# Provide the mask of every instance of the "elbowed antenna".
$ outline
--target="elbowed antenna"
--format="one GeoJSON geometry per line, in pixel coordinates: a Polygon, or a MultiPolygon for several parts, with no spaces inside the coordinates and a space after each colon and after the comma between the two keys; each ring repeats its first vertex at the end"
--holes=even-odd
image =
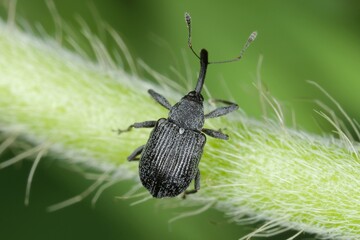
{"type": "Polygon", "coordinates": [[[240,54],[239,56],[232,59],[221,61],[211,62],[208,64],[212,63],[215,64],[219,63],[223,63],[234,62],[240,60],[243,56],[243,55],[246,50],[254,40],[255,40],[257,36],[257,32],[255,31],[251,33],[248,39],[240,52],[240,54]]]}
{"type": "Polygon", "coordinates": [[[197,53],[196,53],[192,47],[191,38],[191,18],[189,14],[189,13],[186,12],[185,15],[185,20],[187,24],[188,30],[188,45],[191,50],[194,54],[195,56],[201,60],[201,59],[197,53]]]}
{"type": "MultiPolygon", "coordinates": [[[[232,59],[221,61],[207,62],[207,64],[223,63],[232,62],[240,60],[243,56],[243,55],[246,50],[250,45],[256,38],[257,36],[257,32],[255,31],[250,34],[250,35],[244,46],[240,52],[240,54],[239,56],[232,59]]],[[[200,52],[200,56],[195,52],[192,46],[191,37],[191,18],[189,14],[187,13],[185,13],[185,20],[187,24],[188,30],[188,45],[191,50],[197,58],[199,58],[201,63],[201,67],[202,67],[202,63],[201,54],[200,52]]],[[[200,75],[199,78],[200,80],[201,73],[200,71],[200,75]]],[[[204,49],[200,51],[202,52],[204,49]]],[[[205,71],[206,73],[206,69],[205,67],[205,71]]],[[[205,78],[205,73],[204,76],[205,78]]]]}
{"type": "Polygon", "coordinates": [[[200,59],[200,71],[196,87],[195,88],[195,92],[198,94],[200,94],[202,90],[202,88],[204,84],[206,73],[207,67],[209,63],[208,60],[208,54],[207,50],[203,49],[200,52],[200,56],[196,53],[192,47],[191,38],[191,18],[189,14],[187,13],[185,13],[185,20],[187,24],[188,30],[188,45],[189,47],[196,57],[200,59]]]}

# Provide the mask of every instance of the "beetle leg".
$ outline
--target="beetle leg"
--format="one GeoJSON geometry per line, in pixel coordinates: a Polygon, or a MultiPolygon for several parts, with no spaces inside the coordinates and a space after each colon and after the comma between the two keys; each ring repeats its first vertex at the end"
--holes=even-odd
{"type": "Polygon", "coordinates": [[[158,93],[151,89],[149,89],[148,92],[154,100],[164,107],[169,110],[171,109],[171,105],[166,98],[161,95],[158,93]]]}
{"type": "Polygon", "coordinates": [[[118,134],[119,134],[130,131],[133,128],[151,128],[155,127],[157,121],[145,121],[143,122],[135,123],[129,126],[127,129],[123,130],[119,129],[117,130],[118,134]]]}
{"type": "Polygon", "coordinates": [[[200,172],[198,168],[196,175],[194,179],[194,187],[196,187],[192,190],[186,190],[183,195],[182,198],[185,199],[187,195],[196,193],[199,189],[200,191],[200,172]]]}
{"type": "Polygon", "coordinates": [[[208,135],[215,138],[219,139],[228,140],[229,136],[225,134],[220,131],[213,130],[211,129],[203,128],[201,131],[207,135],[208,135]]]}
{"type": "Polygon", "coordinates": [[[217,99],[212,98],[208,100],[210,104],[215,103],[221,103],[227,105],[237,105],[237,104],[227,100],[217,99]]]}
{"type": "Polygon", "coordinates": [[[136,161],[140,159],[138,156],[141,154],[145,146],[146,145],[143,145],[139,147],[134,150],[132,154],[127,157],[127,160],[130,161],[136,161]]]}
{"type": "Polygon", "coordinates": [[[221,100],[215,99],[211,101],[214,102],[219,102],[227,105],[229,106],[221,107],[220,107],[204,115],[205,119],[212,118],[214,118],[222,116],[232,112],[238,109],[238,105],[235,103],[230,102],[225,100],[221,100]]]}
{"type": "Polygon", "coordinates": [[[194,185],[195,189],[193,190],[197,191],[200,190],[200,172],[198,168],[195,178],[194,182],[195,180],[194,185]]]}

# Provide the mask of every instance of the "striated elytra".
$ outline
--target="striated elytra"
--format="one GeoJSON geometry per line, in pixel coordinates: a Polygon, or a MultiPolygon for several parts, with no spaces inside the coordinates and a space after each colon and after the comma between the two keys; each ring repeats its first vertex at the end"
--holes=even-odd
{"type": "Polygon", "coordinates": [[[256,37],[256,32],[252,33],[241,51],[239,56],[233,59],[219,62],[208,62],[208,53],[204,48],[200,52],[200,56],[193,50],[191,40],[191,20],[190,15],[186,12],[185,17],[188,29],[188,45],[193,53],[200,59],[200,71],[197,83],[195,89],[183,97],[179,102],[172,106],[165,97],[150,89],[148,92],[154,100],[170,111],[167,119],[163,118],[156,121],[148,121],[131,124],[126,130],[118,130],[119,134],[129,131],[133,128],[153,128],[153,129],[146,144],[139,147],[127,158],[129,161],[140,160],[139,165],[139,171],[140,179],[143,185],[151,194],[154,198],[175,197],[184,192],[183,198],[187,194],[196,193],[200,188],[200,172],[198,167],[206,140],[206,135],[219,139],[227,140],[228,136],[220,131],[203,128],[205,119],[220,117],[238,109],[238,105],[229,101],[215,100],[227,106],[217,108],[209,113],[204,114],[202,90],[204,83],[207,67],[211,63],[220,63],[236,61],[241,59],[244,52],[249,45],[256,37]],[[194,189],[188,191],[187,188],[194,179],[194,189]]]}

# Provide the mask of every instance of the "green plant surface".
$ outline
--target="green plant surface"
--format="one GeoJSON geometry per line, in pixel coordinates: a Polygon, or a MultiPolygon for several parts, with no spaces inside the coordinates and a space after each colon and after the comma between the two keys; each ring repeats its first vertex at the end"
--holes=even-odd
{"type": "MultiPolygon", "coordinates": [[[[137,165],[125,162],[127,155],[146,140],[150,130],[137,130],[118,136],[112,130],[140,121],[164,117],[167,113],[153,102],[145,91],[150,87],[168,96],[173,104],[183,93],[181,88],[174,89],[170,87],[173,82],[162,80],[160,86],[143,80],[147,73],[135,72],[131,62],[115,63],[112,59],[118,55],[114,51],[108,52],[104,44],[110,49],[114,49],[117,35],[109,28],[103,28],[105,38],[98,37],[83,27],[78,29],[71,23],[61,26],[64,31],[60,40],[46,40],[13,28],[9,22],[1,24],[0,89],[0,115],[3,143],[15,136],[18,141],[2,155],[4,161],[0,162],[3,183],[5,188],[12,189],[10,180],[17,172],[7,165],[7,160],[29,149],[35,149],[30,159],[34,159],[41,149],[51,157],[40,162],[56,162],[55,166],[65,166],[68,170],[59,173],[56,167],[38,167],[34,180],[39,175],[64,188],[72,189],[78,184],[83,185],[71,194],[64,190],[68,197],[74,196],[94,182],[78,178],[104,179],[108,181],[123,180],[110,192],[125,192],[137,182],[137,165]],[[92,53],[83,54],[70,52],[63,47],[78,50],[71,40],[78,41],[83,50],[92,49],[92,53]],[[74,183],[61,175],[69,172],[73,174],[74,183]],[[91,41],[87,42],[80,34],[86,35],[91,41]],[[93,56],[92,62],[85,55],[93,56]]],[[[180,215],[190,209],[203,209],[211,207],[225,213],[235,222],[261,220],[269,224],[269,231],[281,231],[288,226],[297,231],[287,233],[287,238],[301,231],[346,239],[357,239],[360,233],[357,204],[358,200],[358,145],[346,130],[350,129],[356,139],[356,130],[344,116],[345,127],[337,115],[342,109],[329,107],[329,111],[321,105],[316,108],[326,113],[329,119],[322,121],[320,115],[317,120],[323,129],[336,129],[335,136],[316,136],[294,127],[288,128],[290,118],[286,108],[275,106],[279,103],[266,91],[260,91],[264,103],[268,99],[276,108],[265,107],[268,117],[279,115],[273,120],[258,121],[239,113],[227,118],[209,121],[207,126],[216,129],[224,126],[231,137],[228,142],[209,139],[201,162],[202,186],[200,193],[190,197],[185,202],[178,199],[152,200],[135,206],[139,211],[135,213],[126,207],[120,218],[127,222],[142,223],[132,230],[138,238],[161,234],[153,230],[147,219],[152,219],[154,204],[161,204],[155,215],[171,207],[181,207],[180,215]]],[[[277,34],[262,26],[263,22],[253,16],[250,3],[243,17],[254,20],[245,29],[244,41],[251,30],[258,30],[260,37],[250,49],[242,63],[211,67],[207,85],[212,96],[227,98],[214,79],[217,71],[221,71],[230,92],[230,98],[235,98],[247,114],[257,116],[261,111],[257,90],[239,97],[239,83],[226,80],[230,78],[259,80],[260,75],[248,77],[256,74],[257,57],[259,52],[265,54],[261,76],[271,90],[284,99],[290,96],[310,96],[325,102],[326,95],[317,88],[305,82],[307,77],[325,79],[330,83],[325,89],[331,89],[331,79],[352,79],[358,69],[349,63],[357,60],[356,32],[333,34],[332,30],[341,28],[341,22],[332,22],[334,26],[323,21],[311,21],[317,18],[309,12],[304,13],[294,12],[294,4],[285,7],[290,10],[280,16],[274,16],[277,34]],[[272,49],[262,49],[264,43],[261,35],[277,36],[270,41],[272,48],[276,48],[276,57],[272,49]],[[283,79],[294,79],[280,88],[274,86],[274,78],[279,76],[283,79]],[[298,24],[289,29],[281,22],[282,17],[298,24]],[[352,61],[342,62],[337,59],[344,53],[352,61]],[[315,56],[316,67],[305,61],[311,56],[315,56]],[[293,47],[293,53],[281,57],[288,47],[293,47]],[[279,75],[279,65],[282,61],[284,71],[279,75]],[[339,49],[334,46],[341,42],[347,42],[339,49]],[[280,43],[287,37],[288,45],[280,43]],[[267,56],[274,56],[270,64],[267,56]],[[245,96],[254,101],[244,101],[245,96]],[[304,46],[298,50],[294,45],[304,46]],[[254,108],[254,102],[260,107],[254,108]]],[[[193,239],[216,239],[225,234],[228,238],[241,237],[260,226],[217,226],[205,236],[209,223],[196,223],[209,221],[207,217],[191,217],[181,230],[176,229],[177,237],[169,233],[167,220],[172,218],[162,212],[158,221],[169,238],[185,239],[190,231],[193,239]]],[[[215,5],[209,5],[209,13],[201,13],[195,5],[177,12],[184,30],[181,35],[187,35],[182,16],[187,9],[199,23],[195,25],[198,32],[194,45],[201,47],[201,41],[207,40],[206,49],[214,49],[214,58],[226,57],[233,50],[227,50],[228,44],[219,45],[224,29],[216,25],[224,19],[226,27],[226,13],[213,24],[205,23],[215,5]],[[208,25],[212,32],[219,28],[218,40],[203,37],[208,25]]],[[[20,216],[25,211],[37,212],[31,206],[37,201],[44,202],[42,209],[55,210],[59,205],[51,205],[67,197],[54,198],[48,192],[55,188],[44,185],[36,198],[36,191],[31,193],[30,207],[19,211],[20,216]]],[[[169,59],[159,57],[153,52],[144,50],[144,40],[135,37],[129,47],[153,68],[169,63],[169,59]]],[[[118,207],[103,207],[100,201],[100,210],[84,210],[72,206],[53,213],[70,218],[72,209],[76,210],[72,215],[87,214],[99,214],[101,218],[105,218],[118,207]]],[[[339,94],[347,90],[356,89],[356,84],[348,82],[347,86],[339,86],[333,96],[341,102],[350,116],[358,116],[339,94]]],[[[113,214],[107,225],[99,220],[92,224],[100,229],[91,236],[104,236],[107,228],[120,226],[113,214]]],[[[308,110],[294,106],[296,123],[303,126],[312,118],[308,110]]],[[[157,19],[161,31],[169,27],[172,17],[161,9],[154,13],[147,13],[161,19],[168,15],[169,22],[157,19]]],[[[30,164],[25,162],[21,182],[13,181],[14,185],[26,188],[26,178],[30,164]]],[[[169,36],[169,45],[186,45],[186,37],[169,36]]],[[[327,11],[341,13],[335,6],[344,6],[339,3],[328,6],[327,11]]],[[[118,200],[117,204],[128,205],[142,198],[134,200],[118,200]]],[[[2,222],[15,222],[10,212],[6,211],[8,220],[3,217],[2,222]]],[[[18,16],[25,9],[26,3],[19,1],[18,16]]],[[[136,22],[134,27],[127,29],[130,37],[134,28],[143,33],[136,22]]],[[[36,237],[44,237],[46,232],[40,226],[36,237]]],[[[66,17],[61,11],[70,7],[58,4],[60,15],[66,17]]],[[[349,99],[356,100],[356,92],[344,95],[349,99]]],[[[116,236],[127,236],[129,229],[122,227],[123,231],[116,236]]],[[[178,75],[170,70],[163,70],[167,76],[178,75]]],[[[169,6],[163,3],[164,9],[175,8],[176,4],[169,6]]],[[[112,199],[113,195],[105,193],[103,198],[112,199]]],[[[48,213],[38,219],[53,218],[48,213]]],[[[177,63],[179,70],[188,64],[177,63]]],[[[240,47],[238,40],[231,49],[240,47]]],[[[77,234],[87,231],[81,227],[77,234]]],[[[89,29],[96,29],[96,25],[90,25],[89,29]]],[[[195,71],[189,75],[196,79],[195,71]]],[[[308,130],[315,130],[315,126],[309,126],[308,130]]],[[[248,88],[241,82],[241,89],[248,88]]],[[[188,78],[185,84],[192,86],[188,78]]],[[[89,219],[81,223],[91,224],[89,219]]],[[[169,224],[176,228],[177,222],[169,224]]],[[[309,3],[302,8],[310,6],[317,8],[309,3]]],[[[210,228],[220,224],[212,223],[210,228]]],[[[177,27],[177,19],[172,24],[177,27]]]]}

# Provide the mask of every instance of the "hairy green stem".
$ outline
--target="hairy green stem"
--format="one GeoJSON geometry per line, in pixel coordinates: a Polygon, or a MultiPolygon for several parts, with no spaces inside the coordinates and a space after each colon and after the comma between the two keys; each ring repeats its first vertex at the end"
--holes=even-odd
{"type": "MultiPolygon", "coordinates": [[[[165,87],[153,86],[120,69],[106,68],[106,64],[93,63],[62,48],[55,42],[41,40],[0,23],[0,127],[3,133],[12,135],[3,143],[7,143],[15,134],[32,142],[35,147],[28,154],[34,156],[45,148],[50,152],[70,164],[84,163],[104,171],[117,172],[117,178],[137,178],[137,164],[126,162],[126,157],[137,147],[146,142],[149,130],[134,130],[119,136],[111,129],[124,128],[135,121],[155,120],[168,115],[161,106],[154,103],[145,91],[150,87],[163,94],[165,87]]],[[[238,222],[265,220],[270,222],[263,228],[269,233],[279,231],[288,227],[330,237],[346,239],[360,239],[360,208],[359,179],[360,171],[357,153],[360,147],[346,138],[339,140],[328,137],[321,137],[290,129],[272,121],[261,122],[249,119],[238,113],[229,118],[209,120],[207,126],[215,129],[225,126],[230,138],[229,142],[209,138],[200,164],[201,178],[201,189],[199,193],[188,198],[185,202],[199,202],[205,205],[211,203],[238,222]]],[[[97,54],[100,63],[106,63],[107,55],[99,50],[97,54]]],[[[167,89],[165,96],[173,96],[177,94],[167,89]]],[[[1,162],[0,168],[6,167],[8,162],[1,162]]]]}

